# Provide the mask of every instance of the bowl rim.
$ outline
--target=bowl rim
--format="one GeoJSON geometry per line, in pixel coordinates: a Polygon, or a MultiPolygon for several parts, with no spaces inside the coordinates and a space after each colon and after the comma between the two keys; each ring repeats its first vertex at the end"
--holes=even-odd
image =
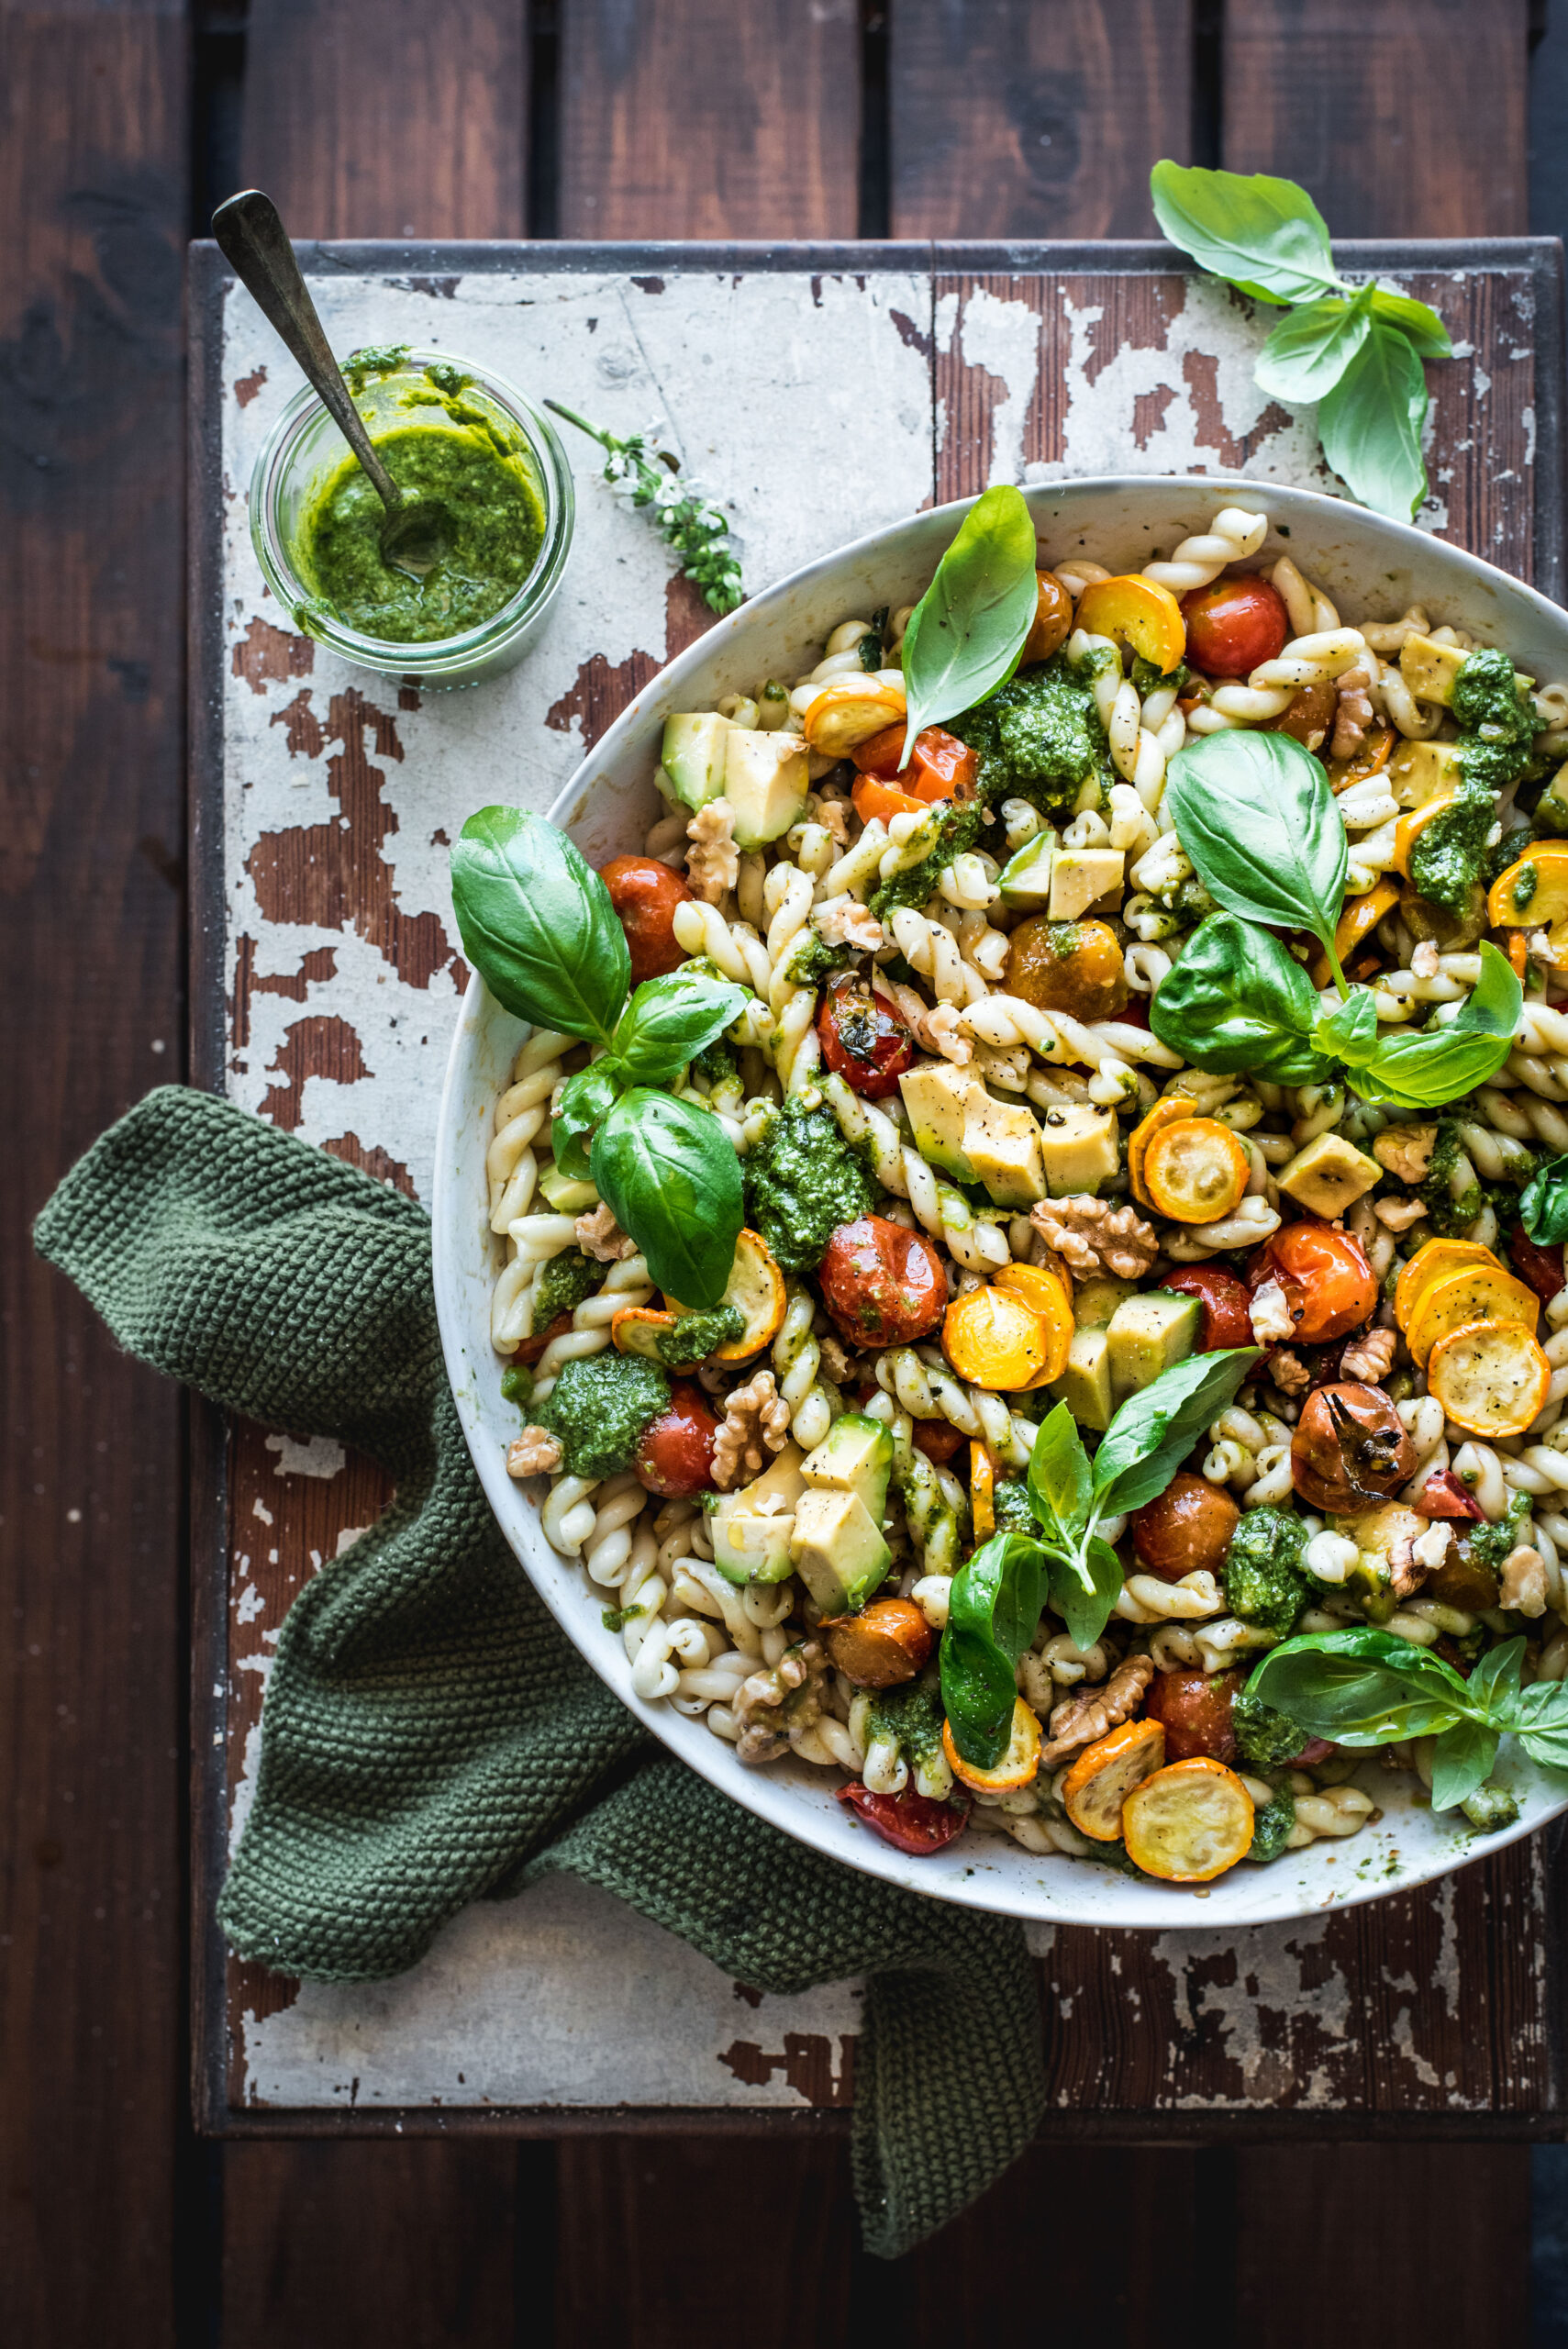
{"type": "MultiPolygon", "coordinates": [[[[448,1238],[453,1208],[465,1215],[463,1154],[476,1145],[464,1132],[462,1097],[469,1042],[498,1010],[478,973],[472,973],[450,1049],[439,1115],[432,1198],[434,1274],[439,1333],[453,1402],[487,1501],[524,1572],[577,1652],[664,1748],[733,1800],[803,1844],[859,1872],[942,1901],[1024,1921],[1124,1932],[1198,1931],[1288,1924],[1431,1884],[1547,1825],[1568,1809],[1568,1793],[1541,1804],[1534,1795],[1548,1783],[1520,1754],[1510,1775],[1520,1780],[1521,1817],[1508,1829],[1469,1835],[1456,1822],[1457,1845],[1369,1877],[1348,1871],[1316,1895],[1236,1905],[1225,1899],[1228,1886],[1265,1883],[1273,1870],[1233,1871],[1199,1891],[1210,1903],[1200,1911],[1181,1902],[1195,1888],[1118,1876],[1118,1886],[1142,1895],[1139,1916],[1089,1909],[1070,1896],[1073,1882],[1104,1885],[1106,1873],[1079,1859],[1049,1869],[1040,1881],[1013,1881],[1033,1859],[1006,1836],[984,1837],[982,1866],[939,1866],[943,1856],[912,1858],[846,1820],[849,1836],[830,1834],[831,1814],[800,1796],[825,1780],[819,1771],[804,1779],[789,1768],[746,1770],[730,1745],[667,1705],[641,1699],[630,1688],[630,1665],[621,1643],[600,1631],[595,1609],[584,1606],[581,1563],[562,1557],[544,1539],[537,1508],[506,1472],[500,1451],[482,1424],[468,1386],[470,1330],[465,1323],[448,1238]]],[[[1463,548],[1318,490],[1220,471],[1195,474],[1126,473],[1072,476],[1021,487],[1035,512],[1065,494],[1074,501],[1179,491],[1213,510],[1217,497],[1245,493],[1273,516],[1281,500],[1326,511],[1451,570],[1457,587],[1467,581],[1521,598],[1563,637],[1564,673],[1568,674],[1568,615],[1534,588],[1463,548]]],[[[641,721],[648,698],[711,659],[722,636],[776,613],[815,583],[921,529],[958,523],[976,500],[973,496],[926,507],[837,547],[776,581],[661,666],[593,745],[552,801],[546,819],[569,832],[593,785],[611,770],[641,721]]],[[[494,1362],[485,1328],[479,1359],[494,1362]]]]}

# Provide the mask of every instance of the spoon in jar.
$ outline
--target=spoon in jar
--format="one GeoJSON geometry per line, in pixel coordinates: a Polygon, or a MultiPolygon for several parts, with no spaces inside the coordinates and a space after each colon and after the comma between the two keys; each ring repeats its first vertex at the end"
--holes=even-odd
{"type": "Polygon", "coordinates": [[[455,533],[450,511],[440,499],[406,493],[392,477],[377,454],[329,346],[320,320],[300,273],[286,230],[272,200],[259,190],[249,190],[229,197],[214,213],[211,226],[219,247],[287,347],[338,426],[387,510],[379,542],[383,562],[421,581],[450,550],[455,533]]]}

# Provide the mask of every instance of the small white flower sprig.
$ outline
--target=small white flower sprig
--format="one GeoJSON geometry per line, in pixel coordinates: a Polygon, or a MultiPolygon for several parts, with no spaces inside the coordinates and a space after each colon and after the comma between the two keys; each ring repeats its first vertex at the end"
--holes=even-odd
{"type": "Polygon", "coordinates": [[[653,434],[636,433],[623,440],[592,424],[553,400],[545,401],[546,406],[598,442],[606,452],[604,478],[636,507],[651,507],[659,529],[679,558],[680,571],[696,585],[708,607],[721,617],[734,610],[745,597],[740,562],[730,542],[731,523],[721,507],[679,473],[679,462],[671,452],[658,449],[653,434]]]}

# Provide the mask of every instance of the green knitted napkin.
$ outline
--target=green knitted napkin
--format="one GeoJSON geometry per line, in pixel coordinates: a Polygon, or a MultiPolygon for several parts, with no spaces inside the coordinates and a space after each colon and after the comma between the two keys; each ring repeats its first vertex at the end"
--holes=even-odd
{"type": "Polygon", "coordinates": [[[304,1588],[284,1624],[266,1699],[256,1798],[219,1904],[223,1931],[239,1954],[292,1976],[336,1981],[384,1978],[417,1963],[444,1922],[475,1897],[513,1894],[541,1871],[567,1869],[606,1887],[751,1986],[778,1993],[853,1975],[868,1978],[853,2124],[853,2167],[868,2248],[894,2257],[941,2225],[994,2180],[1027,2144],[1045,2103],[1038,2007],[1020,1928],[866,1878],[792,1842],[663,1754],[569,1644],[529,1584],[487,1510],[442,1369],[431,1284],[429,1220],[417,1205],[212,1097],[168,1087],[153,1093],[103,1136],[64,1180],[38,1219],[38,1249],[79,1284],[127,1350],[231,1408],[292,1431],[326,1434],[367,1452],[396,1478],[396,1497],[381,1520],[304,1588]]]}

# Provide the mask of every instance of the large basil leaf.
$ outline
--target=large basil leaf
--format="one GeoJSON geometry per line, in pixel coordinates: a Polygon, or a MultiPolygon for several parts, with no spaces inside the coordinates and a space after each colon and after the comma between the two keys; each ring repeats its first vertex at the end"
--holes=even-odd
{"type": "Polygon", "coordinates": [[[1088,1520],[1094,1473],[1068,1405],[1059,1402],[1040,1425],[1032,1449],[1028,1475],[1028,1492],[1038,1521],[1045,1528],[1056,1527],[1070,1537],[1081,1531],[1088,1520]]]}
{"type": "Polygon", "coordinates": [[[1438,1736],[1431,1755],[1431,1799],[1433,1810],[1448,1809],[1462,1804],[1490,1775],[1500,1742],[1500,1731],[1468,1719],[1454,1722],[1438,1736]]]}
{"type": "Polygon", "coordinates": [[[647,1261],[652,1283],[693,1308],[710,1308],[719,1304],[728,1279],[744,1211],[738,1156],[724,1129],[711,1112],[689,1101],[639,1087],[622,1095],[595,1131],[590,1156],[591,1179],[647,1261]]]}
{"type": "Polygon", "coordinates": [[[1314,302],[1321,295],[1343,287],[1334,266],[1327,226],[1305,191],[1289,180],[1177,165],[1164,160],[1154,166],[1150,181],[1154,210],[1162,233],[1210,272],[1264,302],[1279,305],[1314,302]]]}
{"type": "Polygon", "coordinates": [[[903,759],[906,763],[917,731],[972,707],[1006,680],[1016,666],[1038,608],[1036,534],[1028,507],[1018,489],[1006,484],[984,491],[966,516],[908,622],[901,651],[908,720],[903,759]]]}
{"type": "Polygon", "coordinates": [[[1247,1695],[1287,1715],[1308,1733],[1351,1747],[1373,1747],[1443,1731],[1470,1713],[1466,1687],[1461,1676],[1431,1653],[1368,1625],[1340,1632],[1307,1635],[1286,1641],[1264,1656],[1247,1683],[1247,1695]]]}
{"type": "Polygon", "coordinates": [[[1428,394],[1421,362],[1406,335],[1373,315],[1366,339],[1338,382],[1318,404],[1318,425],[1325,458],[1358,499],[1373,510],[1408,522],[1426,494],[1428,484],[1421,451],[1421,432],[1428,408],[1428,394]]]}
{"type": "Polygon", "coordinates": [[[1528,1236],[1544,1247],[1568,1241],[1568,1155],[1554,1157],[1542,1164],[1520,1194],[1520,1216],[1528,1236]]]}
{"type": "Polygon", "coordinates": [[[1210,896],[1228,910],[1252,922],[1309,931],[1330,948],[1343,897],[1348,858],[1345,830],[1323,767],[1301,744],[1284,733],[1235,729],[1211,734],[1182,749],[1171,761],[1166,803],[1183,847],[1210,896]]]}
{"type": "Polygon", "coordinates": [[[1094,1495],[1096,1516],[1107,1516],[1135,1509],[1163,1493],[1185,1455],[1217,1413],[1229,1403],[1261,1351],[1254,1347],[1211,1352],[1195,1355],[1166,1371],[1120,1407],[1097,1449],[1094,1464],[1094,1495]]]}
{"type": "Polygon", "coordinates": [[[1122,1566],[1114,1549],[1102,1537],[1093,1536],[1072,1559],[1053,1555],[1051,1569],[1051,1604],[1065,1623],[1070,1637],[1081,1650],[1092,1646],[1106,1624],[1123,1584],[1122,1566]]]}
{"type": "Polygon", "coordinates": [[[1373,288],[1365,287],[1351,303],[1332,296],[1292,311],[1269,335],[1253,372],[1258,386],[1269,395],[1297,406],[1319,400],[1334,386],[1368,336],[1373,297],[1373,288]]]}
{"type": "Polygon", "coordinates": [[[618,1062],[606,1056],[570,1077],[562,1089],[551,1129],[551,1145],[557,1167],[572,1180],[590,1180],[589,1141],[595,1128],[607,1114],[625,1086],[625,1074],[618,1062]]]}
{"type": "Polygon", "coordinates": [[[1252,1073],[1276,1084],[1300,1085],[1326,1081],[1333,1065],[1313,1048],[1309,1038],[1320,1000],[1306,972],[1272,933],[1224,911],[1208,916],[1199,926],[1152,996],[1149,1019],[1154,1034],[1196,1068],[1214,1074],[1252,1073]]]}
{"type": "Polygon", "coordinates": [[[1358,985],[1329,1013],[1318,1017],[1314,1025],[1313,1041],[1325,1052],[1352,1069],[1367,1066],[1374,1058],[1378,1048],[1378,1022],[1375,998],[1370,989],[1358,985]]]}
{"type": "Polygon", "coordinates": [[[950,1590],[948,1623],[942,1637],[940,1664],[942,1698],[954,1742],[962,1758],[975,1767],[990,1769],[1000,1761],[1009,1743],[1016,1695],[1015,1667],[1034,1637],[1046,1598],[1047,1558],[1039,1542],[1016,1532],[1004,1532],[985,1542],[953,1578],[950,1590]]]}
{"type": "Polygon", "coordinates": [[[604,883],[564,834],[540,818],[517,808],[492,805],[465,822],[450,859],[454,910],[465,953],[504,1008],[538,1026],[607,1043],[629,986],[630,963],[626,936],[604,883]]]}
{"type": "Polygon", "coordinates": [[[1374,317],[1407,336],[1415,351],[1423,358],[1451,358],[1453,354],[1452,341],[1440,316],[1425,304],[1379,284],[1373,290],[1372,307],[1374,317]]]}
{"type": "Polygon", "coordinates": [[[1453,1020],[1378,1039],[1374,1050],[1351,1070],[1351,1086],[1364,1097],[1408,1108],[1441,1107],[1491,1079],[1509,1059],[1522,1009],[1522,985],[1505,956],[1485,940],[1480,946],[1481,973],[1477,984],[1453,1020]]]}
{"type": "Polygon", "coordinates": [[[612,1048],[632,1084],[657,1085],[667,1082],[740,1015],[750,991],[731,982],[684,970],[646,981],[639,985],[616,1028],[612,1048]]]}

